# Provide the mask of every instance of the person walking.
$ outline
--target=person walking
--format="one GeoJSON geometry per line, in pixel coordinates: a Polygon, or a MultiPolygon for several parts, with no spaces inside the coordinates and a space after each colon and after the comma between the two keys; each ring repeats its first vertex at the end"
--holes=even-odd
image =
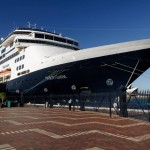
{"type": "Polygon", "coordinates": [[[69,110],[71,110],[72,100],[71,98],[68,102],[69,106],[69,110]]]}

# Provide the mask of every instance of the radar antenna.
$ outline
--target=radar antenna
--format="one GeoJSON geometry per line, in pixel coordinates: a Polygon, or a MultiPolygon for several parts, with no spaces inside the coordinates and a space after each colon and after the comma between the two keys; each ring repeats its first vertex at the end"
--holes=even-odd
{"type": "Polygon", "coordinates": [[[26,22],[29,24],[27,25],[29,29],[30,28],[36,29],[36,24],[34,24],[34,25],[29,22],[26,22]]]}
{"type": "Polygon", "coordinates": [[[36,24],[35,24],[33,25],[32,25],[35,30],[36,28],[36,24]]]}

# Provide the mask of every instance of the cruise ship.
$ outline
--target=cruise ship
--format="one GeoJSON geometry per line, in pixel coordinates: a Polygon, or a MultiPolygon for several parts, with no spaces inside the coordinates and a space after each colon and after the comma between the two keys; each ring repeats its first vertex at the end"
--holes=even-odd
{"type": "Polygon", "coordinates": [[[18,92],[25,94],[42,94],[46,92],[50,94],[67,94],[75,92],[80,93],[84,89],[88,89],[88,91],[92,93],[109,91],[108,90],[110,86],[107,83],[108,80],[112,82],[113,80],[113,85],[111,82],[111,89],[116,90],[122,85],[126,86],[130,84],[149,68],[150,64],[150,39],[139,40],[109,45],[90,48],[84,49],[80,49],[78,41],[75,40],[56,33],[45,31],[40,29],[28,28],[18,28],[1,41],[0,46],[0,91],[5,91],[9,93],[14,93],[18,92]]]}

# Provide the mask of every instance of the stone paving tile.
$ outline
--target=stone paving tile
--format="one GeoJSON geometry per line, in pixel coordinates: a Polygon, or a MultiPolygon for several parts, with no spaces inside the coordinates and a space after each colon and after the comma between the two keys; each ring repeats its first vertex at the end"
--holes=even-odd
{"type": "Polygon", "coordinates": [[[13,148],[17,150],[80,150],[121,150],[119,149],[126,150],[133,149],[140,150],[148,150],[150,146],[150,124],[136,120],[125,118],[120,118],[114,115],[110,118],[108,114],[103,114],[98,112],[82,111],[69,111],[68,109],[56,108],[51,109],[42,107],[18,107],[14,108],[10,108],[0,109],[0,145],[9,144],[13,148]]]}
{"type": "Polygon", "coordinates": [[[97,147],[93,147],[91,148],[85,149],[88,150],[105,150],[97,147]]]}
{"type": "Polygon", "coordinates": [[[0,145],[0,150],[17,150],[15,148],[8,144],[2,144],[4,145],[0,145]]]}

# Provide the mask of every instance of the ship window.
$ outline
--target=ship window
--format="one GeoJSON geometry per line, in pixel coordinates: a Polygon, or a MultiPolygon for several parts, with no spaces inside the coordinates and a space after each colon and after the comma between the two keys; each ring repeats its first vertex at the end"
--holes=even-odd
{"type": "Polygon", "coordinates": [[[21,56],[20,55],[20,60],[21,60],[25,58],[25,55],[21,56]]]}
{"type": "Polygon", "coordinates": [[[35,37],[36,38],[44,38],[44,34],[37,34],[36,32],[35,37]]]}
{"type": "Polygon", "coordinates": [[[74,42],[74,45],[77,46],[78,46],[78,42],[74,42]]]}
{"type": "MultiPolygon", "coordinates": [[[[19,52],[17,52],[13,54],[9,57],[8,58],[1,61],[0,60],[0,64],[2,64],[9,60],[10,59],[11,59],[19,54],[17,53],[19,52]]],[[[2,56],[0,58],[1,59],[4,57],[2,56]]],[[[14,61],[17,62],[17,60],[14,61]]]]}
{"type": "Polygon", "coordinates": [[[26,34],[27,35],[31,33],[31,32],[19,31],[15,31],[14,34],[26,34]]]}
{"type": "Polygon", "coordinates": [[[24,68],[24,64],[22,64],[22,70],[24,68]]]}
{"type": "Polygon", "coordinates": [[[19,71],[21,68],[21,64],[19,67],[19,71]]]}
{"type": "Polygon", "coordinates": [[[66,43],[66,39],[58,37],[54,37],[54,40],[57,41],[66,43]]]}
{"type": "Polygon", "coordinates": [[[67,40],[68,45],[69,44],[73,44],[73,41],[69,40],[67,40]]]}
{"type": "Polygon", "coordinates": [[[16,69],[18,72],[18,67],[16,69]]]}
{"type": "Polygon", "coordinates": [[[45,35],[45,39],[48,39],[53,40],[53,36],[49,35],[45,35]]]}
{"type": "MultiPolygon", "coordinates": [[[[19,42],[32,43],[46,44],[56,46],[63,47],[71,49],[78,50],[78,48],[75,48],[71,46],[64,45],[58,44],[60,43],[56,43],[45,41],[33,40],[29,40],[19,39],[19,42]]],[[[67,40],[67,44],[68,43],[73,45],[73,41],[69,40],[67,40]]],[[[58,36],[58,38],[59,38],[59,37],[58,36]]]]}
{"type": "Polygon", "coordinates": [[[7,49],[3,49],[1,52],[2,55],[6,50],[7,49]]]}

